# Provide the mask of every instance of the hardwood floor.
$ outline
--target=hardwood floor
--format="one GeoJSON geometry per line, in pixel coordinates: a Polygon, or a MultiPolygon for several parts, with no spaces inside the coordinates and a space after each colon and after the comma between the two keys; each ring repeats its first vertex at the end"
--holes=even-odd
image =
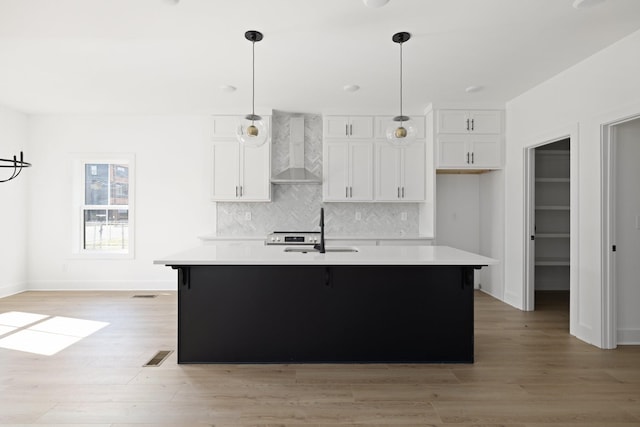
{"type": "MultiPolygon", "coordinates": [[[[568,335],[568,309],[552,295],[537,297],[537,312],[521,312],[476,291],[476,364],[470,365],[177,365],[175,352],[159,367],[142,367],[160,350],[176,349],[176,293],[161,292],[157,298],[132,298],[134,292],[27,292],[0,300],[0,313],[21,312],[105,322],[110,324],[51,356],[0,348],[0,425],[96,426],[297,425],[380,425],[545,427],[572,426],[640,426],[640,346],[626,346],[605,352],[568,335]]],[[[0,341],[30,328],[28,324],[8,332],[0,324],[0,341]]]]}

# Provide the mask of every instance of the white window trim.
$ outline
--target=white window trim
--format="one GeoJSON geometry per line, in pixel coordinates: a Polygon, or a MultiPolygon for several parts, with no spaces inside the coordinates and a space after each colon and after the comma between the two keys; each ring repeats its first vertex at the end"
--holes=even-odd
{"type": "MultiPolygon", "coordinates": [[[[121,260],[135,259],[135,190],[136,186],[135,177],[135,155],[131,153],[76,153],[71,155],[72,187],[72,202],[71,215],[72,221],[71,258],[80,259],[121,260]],[[98,252],[83,249],[83,218],[84,210],[93,206],[84,204],[85,191],[84,186],[84,165],[88,163],[124,163],[129,165],[128,218],[129,235],[128,240],[128,248],[127,252],[117,251],[104,251],[98,252]]],[[[105,209],[105,205],[97,205],[96,209],[105,209]]],[[[117,204],[112,207],[117,209],[117,204]]]]}

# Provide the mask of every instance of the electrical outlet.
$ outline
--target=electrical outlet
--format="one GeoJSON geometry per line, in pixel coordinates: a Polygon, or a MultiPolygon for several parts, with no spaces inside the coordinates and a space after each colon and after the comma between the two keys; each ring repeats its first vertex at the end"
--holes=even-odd
{"type": "Polygon", "coordinates": [[[245,212],[245,220],[250,221],[251,221],[252,215],[251,217],[251,212],[245,212]]]}
{"type": "Polygon", "coordinates": [[[355,219],[356,221],[360,221],[362,219],[361,212],[356,212],[355,215],[355,219]]]}
{"type": "Polygon", "coordinates": [[[407,212],[401,212],[401,215],[400,216],[402,221],[406,221],[407,219],[407,212]]]}

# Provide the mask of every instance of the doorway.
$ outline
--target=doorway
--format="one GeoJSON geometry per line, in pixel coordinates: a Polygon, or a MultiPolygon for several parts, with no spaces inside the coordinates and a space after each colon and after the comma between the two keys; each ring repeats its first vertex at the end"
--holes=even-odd
{"type": "Polygon", "coordinates": [[[525,310],[552,309],[567,321],[569,333],[576,335],[576,328],[579,323],[577,306],[579,298],[577,279],[578,242],[577,238],[578,176],[578,133],[577,126],[570,125],[531,140],[524,150],[524,209],[525,215],[524,240],[524,273],[523,306],[525,310]]]}
{"type": "Polygon", "coordinates": [[[640,313],[637,309],[637,303],[640,299],[640,264],[637,257],[640,252],[640,193],[636,188],[640,180],[640,170],[637,165],[640,161],[640,116],[603,126],[603,222],[603,267],[604,273],[603,304],[604,310],[603,347],[614,348],[620,344],[640,344],[640,313]]]}
{"type": "Polygon", "coordinates": [[[566,138],[561,140],[534,147],[534,172],[532,200],[534,209],[532,242],[533,246],[533,283],[534,291],[533,306],[535,310],[553,308],[567,313],[567,330],[568,324],[570,277],[570,139],[566,138]]]}

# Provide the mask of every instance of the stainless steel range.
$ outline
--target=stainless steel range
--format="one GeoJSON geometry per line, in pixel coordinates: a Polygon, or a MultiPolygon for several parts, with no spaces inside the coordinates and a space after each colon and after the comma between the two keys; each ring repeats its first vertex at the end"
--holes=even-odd
{"type": "Polygon", "coordinates": [[[321,233],[318,231],[305,232],[295,231],[290,232],[284,231],[275,231],[268,235],[265,242],[266,245],[312,245],[319,244],[321,239],[321,233]]]}

